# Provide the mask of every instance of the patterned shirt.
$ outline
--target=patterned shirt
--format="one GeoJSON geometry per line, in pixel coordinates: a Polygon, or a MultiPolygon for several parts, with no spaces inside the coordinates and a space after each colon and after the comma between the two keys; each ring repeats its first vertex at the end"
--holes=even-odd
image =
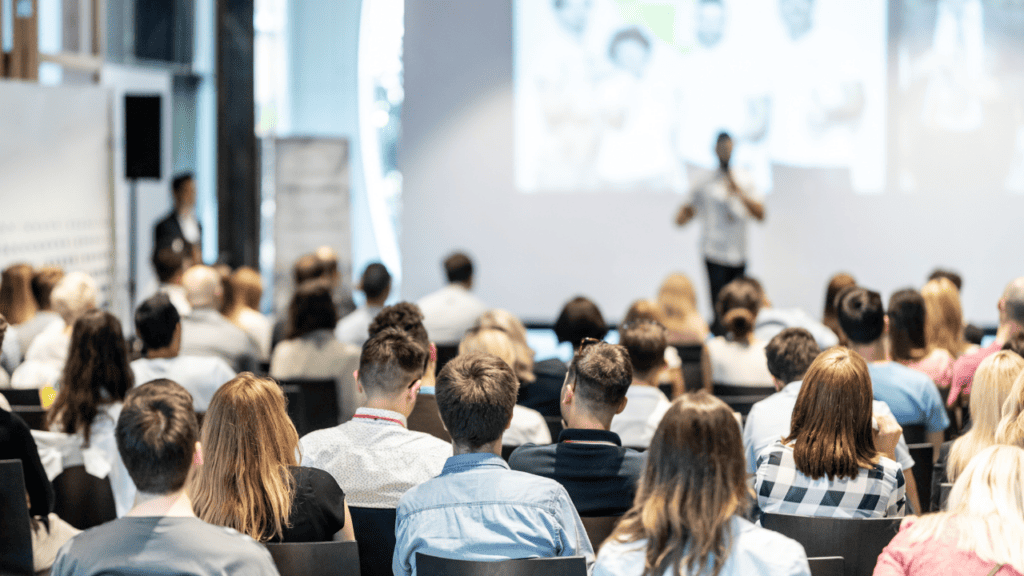
{"type": "Polygon", "coordinates": [[[440,474],[446,461],[453,454],[451,445],[430,435],[406,429],[406,418],[399,413],[363,407],[357,410],[353,420],[335,427],[313,432],[300,439],[301,465],[325,470],[333,476],[345,493],[348,504],[355,507],[376,508],[396,508],[401,497],[410,489],[440,474]]]}
{"type": "Polygon", "coordinates": [[[757,507],[762,512],[779,513],[806,516],[856,518],[900,517],[905,514],[905,482],[903,472],[895,461],[885,457],[869,468],[861,468],[856,478],[836,478],[830,482],[826,475],[814,480],[797,470],[793,448],[777,441],[759,455],[754,488],[757,495],[757,507]]]}

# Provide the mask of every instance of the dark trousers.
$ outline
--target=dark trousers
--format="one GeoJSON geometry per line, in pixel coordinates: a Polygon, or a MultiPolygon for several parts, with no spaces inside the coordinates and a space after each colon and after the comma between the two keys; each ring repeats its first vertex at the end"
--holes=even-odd
{"type": "Polygon", "coordinates": [[[712,333],[716,335],[724,335],[725,331],[718,316],[717,303],[719,294],[725,285],[745,274],[745,263],[738,266],[731,266],[719,264],[706,259],[711,299],[714,311],[714,321],[711,327],[712,333]]]}

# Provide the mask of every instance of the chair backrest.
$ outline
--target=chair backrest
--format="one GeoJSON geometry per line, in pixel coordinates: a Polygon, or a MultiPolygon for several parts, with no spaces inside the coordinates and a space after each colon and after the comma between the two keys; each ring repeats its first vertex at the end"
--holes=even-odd
{"type": "Polygon", "coordinates": [[[808,557],[840,556],[844,558],[844,576],[870,576],[882,551],[898,531],[901,518],[883,518],[861,519],[813,517],[766,513],[761,518],[762,527],[782,533],[803,545],[808,557]]]}
{"type": "Polygon", "coordinates": [[[46,422],[47,410],[39,406],[12,405],[12,412],[21,417],[31,430],[47,431],[46,422]]]}
{"type": "Polygon", "coordinates": [[[508,462],[511,455],[519,446],[517,445],[502,445],[501,454],[502,458],[507,462],[508,462]]]}
{"type": "Polygon", "coordinates": [[[953,485],[953,483],[944,482],[940,484],[939,510],[945,510],[947,507],[948,501],[953,485]]]}
{"type": "Polygon", "coordinates": [[[593,547],[596,551],[600,546],[612,533],[622,516],[604,516],[602,517],[581,517],[582,522],[586,531],[588,537],[593,547]]]}
{"type": "Polygon", "coordinates": [[[545,421],[549,429],[551,435],[552,441],[557,443],[560,434],[563,429],[563,422],[561,416],[545,416],[545,421]]]}
{"type": "Polygon", "coordinates": [[[362,576],[392,576],[392,562],[396,538],[395,534],[396,514],[396,509],[380,509],[356,507],[349,507],[353,529],[359,549],[360,571],[362,576]]]}
{"type": "Polygon", "coordinates": [[[702,359],[703,344],[696,344],[694,345],[675,345],[674,347],[678,353],[682,363],[681,367],[686,391],[690,392],[703,389],[704,385],[704,379],[702,359]]]}
{"type": "Polygon", "coordinates": [[[932,499],[931,495],[932,489],[932,479],[934,471],[933,463],[934,447],[931,443],[921,443],[917,444],[908,444],[909,452],[915,463],[912,469],[922,510],[915,510],[914,514],[922,514],[928,511],[932,499]]]}
{"type": "Polygon", "coordinates": [[[844,576],[844,558],[836,556],[831,557],[824,557],[808,558],[811,576],[844,576]]]}
{"type": "Polygon", "coordinates": [[[339,425],[339,418],[337,382],[333,377],[326,379],[280,379],[279,383],[288,401],[288,412],[300,436],[304,436],[310,432],[339,425]]]}
{"type": "Polygon", "coordinates": [[[918,424],[902,426],[904,438],[908,445],[911,444],[919,444],[927,442],[927,434],[924,425],[918,424]]]}
{"type": "Polygon", "coordinates": [[[86,471],[84,466],[80,465],[66,468],[52,481],[55,495],[54,512],[63,519],[76,528],[84,530],[112,520],[116,519],[116,510],[113,493],[109,478],[97,478],[86,471]]]}
{"type": "Polygon", "coordinates": [[[20,460],[0,460],[0,536],[0,574],[21,575],[30,576],[34,575],[31,529],[22,464],[20,460]]]}
{"type": "Polygon", "coordinates": [[[360,559],[357,543],[353,541],[337,542],[325,542],[265,544],[281,576],[305,576],[311,574],[326,576],[358,576],[360,572],[360,559]]]}
{"type": "Polygon", "coordinates": [[[472,561],[433,557],[422,553],[416,553],[416,571],[419,576],[586,576],[587,572],[585,558],[581,556],[567,557],[518,559],[499,561],[472,561]]]}
{"type": "Polygon", "coordinates": [[[407,420],[408,429],[426,433],[434,436],[446,442],[451,442],[451,438],[444,426],[439,413],[436,398],[433,394],[419,394],[412,412],[407,420]]]}
{"type": "Polygon", "coordinates": [[[452,345],[438,345],[437,350],[436,373],[440,373],[441,369],[451,360],[455,358],[458,354],[458,344],[452,345]]]}
{"type": "Polygon", "coordinates": [[[4,389],[2,392],[4,396],[12,406],[32,406],[37,407],[41,406],[40,389],[4,389]]]}
{"type": "Polygon", "coordinates": [[[777,391],[774,386],[745,386],[720,383],[713,383],[713,394],[718,397],[723,398],[731,396],[759,396],[768,397],[777,391]]]}

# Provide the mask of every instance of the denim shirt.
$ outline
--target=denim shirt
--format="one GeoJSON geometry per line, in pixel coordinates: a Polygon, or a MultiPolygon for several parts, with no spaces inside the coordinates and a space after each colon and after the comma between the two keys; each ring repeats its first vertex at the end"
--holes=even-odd
{"type": "Polygon", "coordinates": [[[409,490],[399,501],[396,523],[396,543],[393,561],[394,575],[416,575],[415,554],[421,552],[433,556],[469,560],[495,561],[531,557],[586,556],[589,572],[594,563],[594,551],[567,491],[556,481],[526,473],[511,470],[503,459],[494,454],[472,453],[449,457],[439,476],[409,490]]]}

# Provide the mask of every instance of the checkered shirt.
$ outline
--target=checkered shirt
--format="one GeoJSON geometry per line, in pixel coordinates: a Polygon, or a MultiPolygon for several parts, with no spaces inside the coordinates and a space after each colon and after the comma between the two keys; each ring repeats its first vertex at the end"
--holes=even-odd
{"type": "Polygon", "coordinates": [[[898,517],[905,514],[905,480],[900,465],[888,458],[882,457],[878,463],[868,468],[861,468],[856,478],[836,478],[830,482],[827,476],[814,480],[797,470],[792,447],[783,445],[781,441],[777,441],[759,455],[754,487],[759,511],[806,516],[852,518],[898,517]]]}

